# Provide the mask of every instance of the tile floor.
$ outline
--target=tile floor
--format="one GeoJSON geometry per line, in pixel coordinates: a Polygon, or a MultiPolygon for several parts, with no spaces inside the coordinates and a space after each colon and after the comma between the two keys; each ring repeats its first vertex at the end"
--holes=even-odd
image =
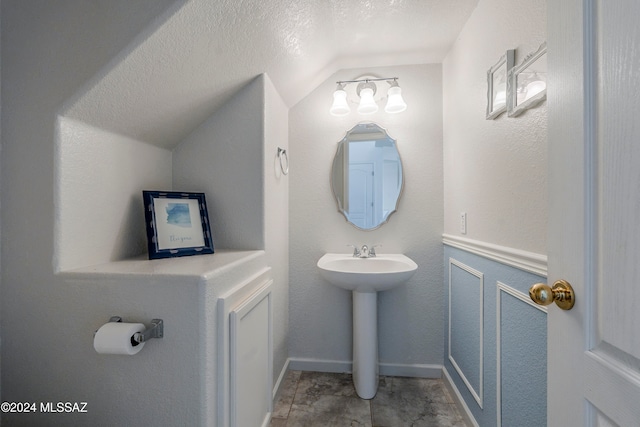
{"type": "Polygon", "coordinates": [[[275,406],[270,427],[350,427],[354,426],[381,427],[418,427],[422,426],[467,427],[441,379],[430,379],[381,376],[376,396],[370,400],[363,400],[358,397],[353,386],[351,374],[292,371],[288,371],[279,399],[275,406]]]}

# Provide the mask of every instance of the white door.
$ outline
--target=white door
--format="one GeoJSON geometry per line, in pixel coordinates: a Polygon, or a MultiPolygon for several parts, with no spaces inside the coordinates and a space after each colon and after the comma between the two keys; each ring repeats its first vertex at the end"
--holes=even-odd
{"type": "Polygon", "coordinates": [[[640,23],[640,2],[636,0],[548,0],[549,114],[549,212],[548,277],[550,282],[565,278],[576,290],[576,305],[571,311],[564,311],[553,305],[548,310],[548,425],[554,427],[587,426],[640,426],[640,23]]]}
{"type": "Polygon", "coordinates": [[[349,220],[361,228],[369,228],[375,226],[374,219],[374,211],[373,207],[374,191],[373,185],[374,179],[374,165],[371,163],[357,163],[349,162],[349,187],[348,185],[349,220]]]}

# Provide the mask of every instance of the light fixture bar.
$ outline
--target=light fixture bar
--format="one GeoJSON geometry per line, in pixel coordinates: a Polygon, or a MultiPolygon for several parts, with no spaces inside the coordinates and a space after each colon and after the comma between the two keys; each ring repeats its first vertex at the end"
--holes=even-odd
{"type": "Polygon", "coordinates": [[[353,83],[357,83],[356,93],[360,100],[357,108],[357,112],[364,115],[377,113],[378,109],[377,101],[374,97],[377,91],[377,87],[375,82],[387,81],[390,86],[387,94],[386,101],[385,112],[393,114],[402,112],[407,108],[407,104],[403,100],[398,82],[398,77],[379,78],[375,77],[341,81],[336,82],[337,87],[333,95],[333,103],[329,111],[333,116],[344,116],[350,113],[351,110],[348,104],[345,86],[353,83]]]}
{"type": "Polygon", "coordinates": [[[339,81],[335,83],[339,84],[359,83],[361,82],[370,82],[383,81],[398,80],[398,77],[392,77],[388,78],[371,78],[355,80],[339,81]]]}

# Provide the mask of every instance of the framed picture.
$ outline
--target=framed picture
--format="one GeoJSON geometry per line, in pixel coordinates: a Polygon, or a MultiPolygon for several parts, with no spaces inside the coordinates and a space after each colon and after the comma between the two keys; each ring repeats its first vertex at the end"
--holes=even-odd
{"type": "Polygon", "coordinates": [[[496,64],[487,71],[487,83],[488,87],[487,96],[487,103],[486,120],[494,119],[507,110],[507,76],[514,64],[515,50],[508,50],[500,58],[496,64]]]}
{"type": "Polygon", "coordinates": [[[515,66],[509,71],[508,82],[508,113],[509,117],[515,117],[521,114],[528,109],[535,107],[546,99],[547,75],[547,46],[545,41],[537,50],[526,57],[521,64],[515,66]]]}
{"type": "Polygon", "coordinates": [[[143,199],[145,211],[148,251],[149,259],[153,259],[215,253],[209,223],[207,207],[204,193],[167,192],[153,191],[143,191],[143,199]]]}

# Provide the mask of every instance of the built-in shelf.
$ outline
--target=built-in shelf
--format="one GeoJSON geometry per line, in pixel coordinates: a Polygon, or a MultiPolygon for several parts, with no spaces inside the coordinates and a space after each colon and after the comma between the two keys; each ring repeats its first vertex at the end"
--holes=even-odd
{"type": "Polygon", "coordinates": [[[148,260],[145,256],[84,267],[65,271],[59,274],[77,278],[91,276],[143,276],[199,278],[208,281],[215,277],[228,275],[238,268],[245,270],[251,266],[264,263],[264,250],[234,250],[216,249],[216,253],[209,255],[199,255],[152,260],[148,260]]]}

